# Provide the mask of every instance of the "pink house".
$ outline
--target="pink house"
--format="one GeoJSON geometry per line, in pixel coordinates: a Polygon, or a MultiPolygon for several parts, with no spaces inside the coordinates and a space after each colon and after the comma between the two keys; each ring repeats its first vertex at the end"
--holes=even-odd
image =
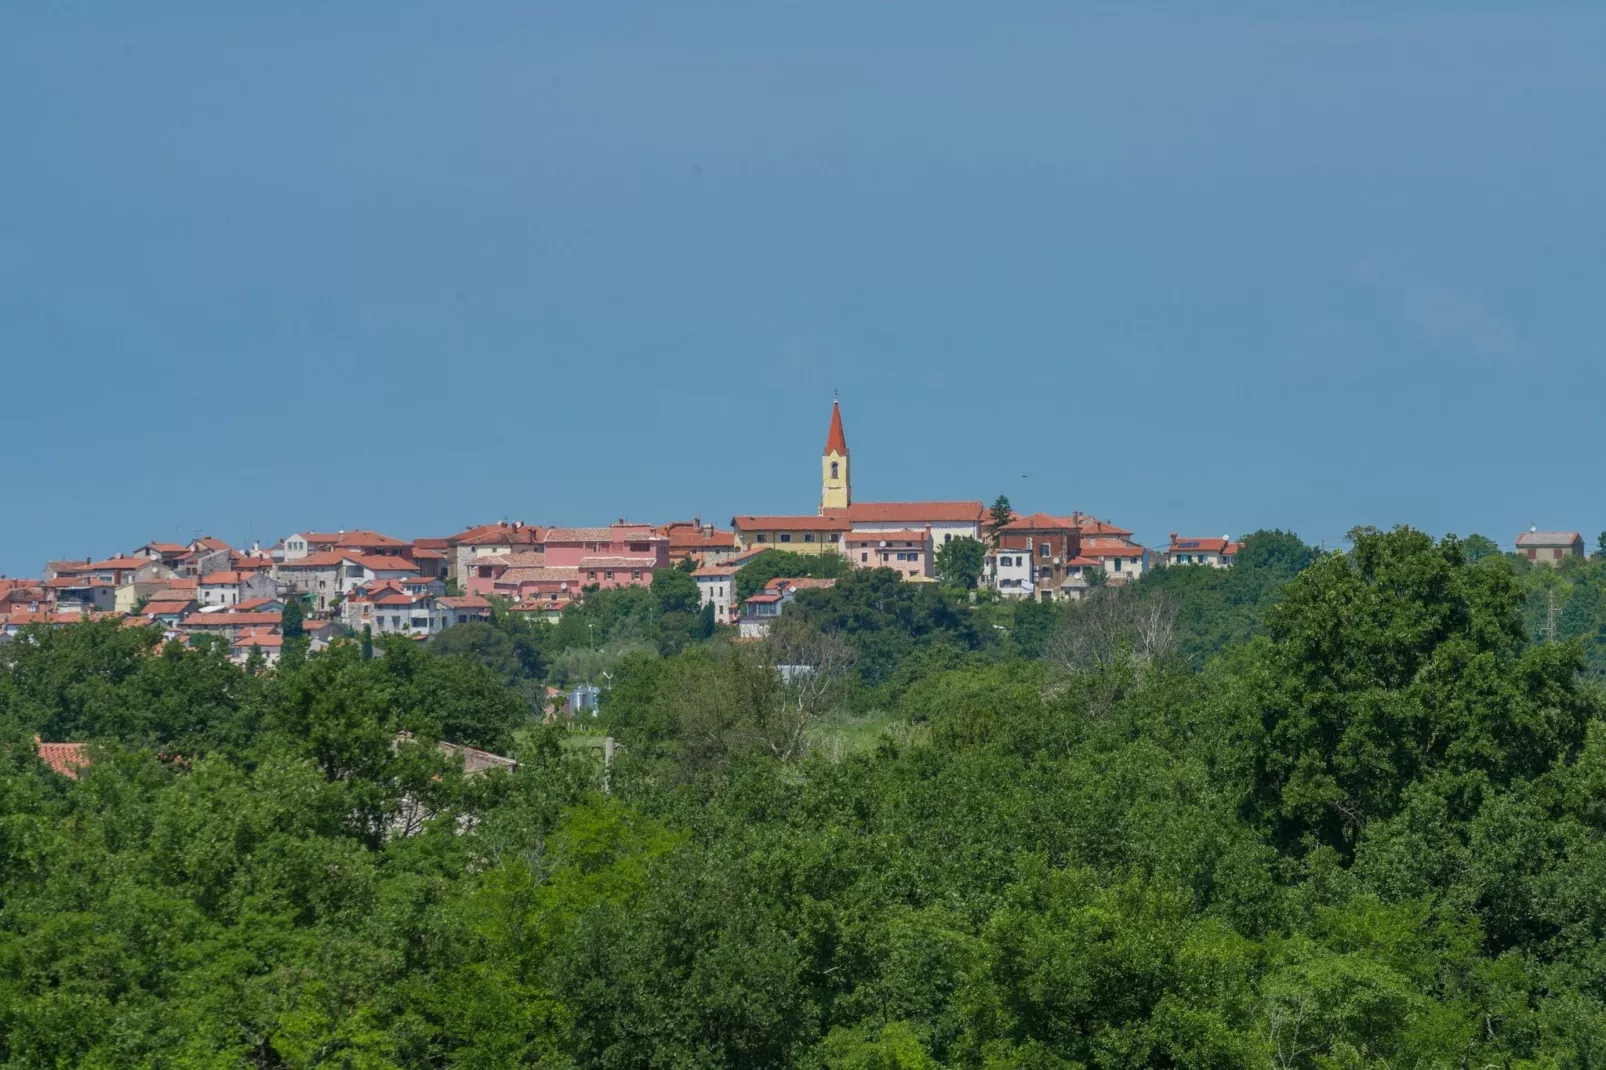
{"type": "Polygon", "coordinates": [[[844,552],[850,562],[862,568],[886,567],[894,569],[905,577],[916,578],[931,577],[934,571],[931,530],[927,528],[878,531],[851,531],[843,537],[844,552]]]}
{"type": "Polygon", "coordinates": [[[657,532],[649,525],[619,522],[607,527],[572,528],[551,528],[545,534],[544,565],[549,568],[575,568],[579,570],[579,581],[584,586],[612,587],[650,585],[654,570],[669,567],[669,538],[657,532]]]}

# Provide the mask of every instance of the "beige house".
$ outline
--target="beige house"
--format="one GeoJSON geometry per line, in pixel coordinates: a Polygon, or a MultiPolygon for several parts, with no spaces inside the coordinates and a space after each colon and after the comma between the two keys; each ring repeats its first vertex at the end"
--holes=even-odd
{"type": "Polygon", "coordinates": [[[1530,530],[1519,535],[1516,541],[1516,551],[1532,562],[1558,568],[1566,558],[1582,558],[1586,556],[1584,541],[1579,532],[1542,532],[1531,526],[1530,530]]]}

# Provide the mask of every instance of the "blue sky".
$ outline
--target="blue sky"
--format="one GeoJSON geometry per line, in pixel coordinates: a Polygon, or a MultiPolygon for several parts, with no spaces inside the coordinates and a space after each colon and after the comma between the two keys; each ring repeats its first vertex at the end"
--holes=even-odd
{"type": "Polygon", "coordinates": [[[1332,544],[1357,522],[1512,536],[1525,526],[1606,529],[1599,413],[1606,383],[1597,308],[1606,278],[1604,9],[1581,5],[1377,4],[1223,5],[684,2],[673,4],[15,4],[0,15],[0,572],[36,573],[47,556],[100,556],[157,538],[275,539],[294,529],[370,526],[399,535],[437,535],[497,517],[568,523],[813,510],[831,393],[840,388],[861,499],[969,497],[1109,516],[1149,540],[1281,526],[1332,544]]]}

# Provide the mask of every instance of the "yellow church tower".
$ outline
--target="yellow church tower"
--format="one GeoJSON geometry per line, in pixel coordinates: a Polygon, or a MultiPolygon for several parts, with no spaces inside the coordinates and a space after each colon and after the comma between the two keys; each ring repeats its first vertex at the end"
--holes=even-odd
{"type": "Polygon", "coordinates": [[[821,514],[836,510],[846,510],[851,503],[851,490],[849,453],[842,425],[839,402],[833,398],[833,409],[822,461],[822,485],[821,514]]]}

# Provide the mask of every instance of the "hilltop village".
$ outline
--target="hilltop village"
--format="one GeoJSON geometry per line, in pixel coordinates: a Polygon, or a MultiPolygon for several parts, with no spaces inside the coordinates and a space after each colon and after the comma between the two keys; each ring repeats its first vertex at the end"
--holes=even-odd
{"type": "MultiPolygon", "coordinates": [[[[221,636],[242,665],[254,655],[271,666],[282,647],[287,605],[316,650],[339,636],[397,634],[423,641],[455,625],[489,619],[495,599],[512,613],[552,622],[595,590],[652,585],[655,574],[674,567],[690,573],[714,621],[759,636],[798,591],[835,581],[785,575],[741,599],[734,576],[761,553],[778,550],[804,559],[835,555],[851,569],[890,569],[905,583],[937,583],[991,591],[1001,598],[1050,602],[1082,599],[1095,586],[1127,584],[1169,563],[1231,568],[1242,545],[1230,537],[1172,536],[1164,549],[1147,548],[1116,523],[1080,511],[1018,513],[1004,501],[860,501],[853,495],[852,460],[839,402],[833,402],[821,457],[819,501],[813,511],[787,515],[736,515],[726,529],[698,518],[657,524],[617,521],[606,526],[566,527],[506,520],[476,525],[446,536],[405,539],[366,529],[293,532],[270,547],[238,548],[208,535],[183,544],[155,541],[97,560],[50,560],[39,579],[0,578],[0,640],[33,625],[58,625],[110,616],[162,627],[170,639],[221,636]]],[[[1518,537],[1517,551],[1545,564],[1585,555],[1580,534],[1530,531],[1518,537]]]]}

